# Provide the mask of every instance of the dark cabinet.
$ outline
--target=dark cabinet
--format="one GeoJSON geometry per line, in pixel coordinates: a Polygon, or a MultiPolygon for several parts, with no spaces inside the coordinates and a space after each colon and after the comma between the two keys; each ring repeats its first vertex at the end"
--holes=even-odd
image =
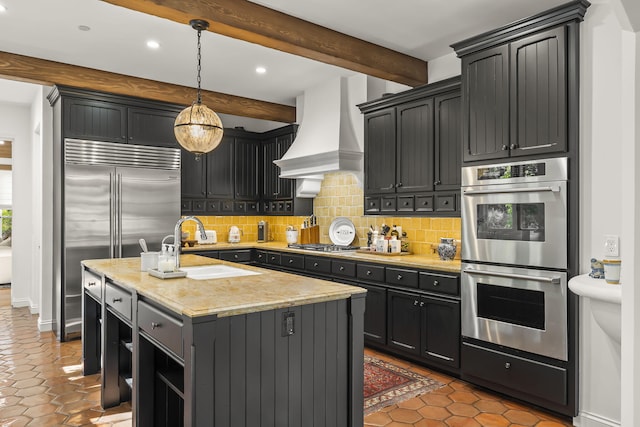
{"type": "Polygon", "coordinates": [[[279,177],[280,172],[280,168],[272,162],[275,160],[279,160],[287,151],[290,147],[293,141],[293,132],[270,139],[263,143],[263,168],[264,172],[263,191],[263,198],[266,200],[280,200],[292,198],[295,180],[279,177]]]}
{"type": "Polygon", "coordinates": [[[382,345],[386,345],[387,313],[387,291],[385,287],[359,283],[356,285],[367,289],[365,314],[364,317],[364,334],[366,343],[376,343],[382,345]]]}
{"type": "Polygon", "coordinates": [[[63,138],[72,138],[124,143],[127,142],[127,111],[126,106],[109,102],[90,99],[68,98],[63,100],[63,138]]]}
{"type": "Polygon", "coordinates": [[[235,198],[245,200],[256,200],[259,193],[259,144],[256,140],[241,138],[237,138],[235,142],[235,174],[234,178],[235,186],[235,198]]]}
{"type": "Polygon", "coordinates": [[[388,334],[387,345],[402,352],[428,359],[435,363],[458,369],[460,361],[460,306],[459,301],[427,296],[412,292],[407,292],[396,290],[388,290],[388,309],[387,326],[388,334]]]}
{"type": "Polygon", "coordinates": [[[537,32],[533,32],[527,27],[526,36],[518,37],[513,35],[501,43],[499,37],[492,41],[493,45],[488,47],[479,41],[479,50],[470,51],[467,41],[454,45],[462,59],[462,117],[463,161],[468,162],[513,157],[566,152],[568,148],[568,117],[576,112],[571,113],[568,100],[569,86],[569,60],[576,60],[569,53],[566,24],[537,32]]]}
{"type": "Polygon", "coordinates": [[[458,199],[460,188],[461,159],[460,142],[461,105],[460,96],[460,79],[457,77],[358,105],[365,116],[365,158],[364,209],[366,214],[378,214],[427,215],[431,213],[447,216],[459,215],[458,199]],[[452,202],[438,204],[434,199],[439,192],[446,192],[443,196],[450,197],[452,202]]]}
{"type": "MultiPolygon", "coordinates": [[[[207,193],[206,167],[207,163],[207,156],[202,156],[198,159],[192,154],[182,149],[181,156],[181,195],[184,205],[184,199],[195,198],[205,198],[207,193]]],[[[187,211],[192,210],[190,201],[188,206],[183,206],[183,213],[185,213],[185,207],[188,207],[187,211]]],[[[204,203],[202,203],[203,207],[204,210],[204,203]]]]}
{"type": "MultiPolygon", "coordinates": [[[[207,188],[206,193],[206,198],[222,198],[233,199],[234,195],[234,147],[235,139],[233,136],[225,135],[219,145],[212,151],[206,154],[206,184],[207,188]]],[[[189,153],[187,155],[195,156],[189,153]]]]}
{"type": "Polygon", "coordinates": [[[174,123],[179,111],[175,110],[164,110],[145,108],[128,108],[127,116],[128,130],[128,142],[134,144],[159,146],[171,148],[181,148],[175,137],[174,130],[174,123]]]}

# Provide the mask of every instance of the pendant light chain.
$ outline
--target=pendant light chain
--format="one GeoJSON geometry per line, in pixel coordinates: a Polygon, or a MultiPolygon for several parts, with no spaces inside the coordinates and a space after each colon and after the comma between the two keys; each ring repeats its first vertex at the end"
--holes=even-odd
{"type": "Polygon", "coordinates": [[[202,30],[198,29],[197,34],[197,104],[202,104],[201,95],[201,31],[202,30]]]}

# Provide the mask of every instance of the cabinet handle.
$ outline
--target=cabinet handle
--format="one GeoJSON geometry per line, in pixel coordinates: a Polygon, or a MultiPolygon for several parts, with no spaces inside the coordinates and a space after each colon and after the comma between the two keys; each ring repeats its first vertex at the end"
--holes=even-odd
{"type": "Polygon", "coordinates": [[[424,302],[420,302],[420,307],[424,307],[425,303],[424,302]]]}
{"type": "Polygon", "coordinates": [[[503,146],[502,144],[502,150],[504,151],[508,150],[508,145],[504,144],[503,146]]]}
{"type": "Polygon", "coordinates": [[[407,201],[405,201],[403,205],[405,206],[409,206],[409,202],[407,201]]]}
{"type": "Polygon", "coordinates": [[[96,284],[96,282],[90,282],[86,285],[89,286],[95,286],[96,284]]]}
{"type": "Polygon", "coordinates": [[[510,369],[511,366],[509,362],[506,362],[505,365],[505,369],[510,369]]]}
{"type": "Polygon", "coordinates": [[[439,286],[439,282],[438,280],[434,280],[433,282],[433,286],[439,286]]]}
{"type": "Polygon", "coordinates": [[[344,269],[344,266],[340,266],[339,269],[339,271],[344,271],[345,267],[344,269]]]}
{"type": "Polygon", "coordinates": [[[206,193],[210,196],[212,195],[212,192],[210,192],[206,193]]]}
{"type": "Polygon", "coordinates": [[[151,329],[153,330],[160,327],[161,325],[161,323],[157,322],[151,322],[151,329]]]}
{"type": "Polygon", "coordinates": [[[293,259],[289,259],[288,263],[289,262],[291,264],[295,261],[293,259]]]}
{"type": "Polygon", "coordinates": [[[419,305],[419,301],[415,300],[414,299],[414,304],[412,305],[417,306],[419,305]]]}
{"type": "Polygon", "coordinates": [[[260,253],[258,256],[259,259],[262,259],[263,257],[262,253],[261,255],[260,253]]]}
{"type": "Polygon", "coordinates": [[[366,275],[368,275],[368,276],[372,274],[373,273],[369,270],[367,270],[366,275]]]}
{"type": "Polygon", "coordinates": [[[516,150],[514,149],[518,148],[518,145],[514,143],[510,145],[510,149],[512,150],[516,150]]]}
{"type": "Polygon", "coordinates": [[[316,267],[318,267],[319,264],[316,262],[314,262],[313,266],[316,267]]]}
{"type": "Polygon", "coordinates": [[[434,185],[441,185],[441,181],[439,180],[438,180],[434,182],[434,185]]]}
{"type": "Polygon", "coordinates": [[[383,190],[387,190],[395,188],[397,186],[393,183],[388,186],[389,187],[383,188],[383,190]]]}
{"type": "Polygon", "coordinates": [[[238,259],[238,255],[236,253],[234,256],[234,259],[238,259]]]}
{"type": "Polygon", "coordinates": [[[113,298],[112,301],[113,303],[122,302],[122,298],[113,298]]]}
{"type": "Polygon", "coordinates": [[[387,206],[391,206],[391,202],[386,202],[385,206],[386,205],[387,206]]]}
{"type": "Polygon", "coordinates": [[[402,280],[403,276],[399,274],[397,276],[397,280],[402,280]]]}
{"type": "Polygon", "coordinates": [[[397,184],[396,187],[398,187],[398,188],[403,186],[403,183],[401,182],[397,184]]]}
{"type": "Polygon", "coordinates": [[[444,206],[445,205],[448,205],[450,203],[448,202],[450,201],[447,200],[443,201],[444,206]]]}
{"type": "Polygon", "coordinates": [[[132,135],[131,137],[130,135],[129,140],[133,140],[134,139],[132,135]]]}

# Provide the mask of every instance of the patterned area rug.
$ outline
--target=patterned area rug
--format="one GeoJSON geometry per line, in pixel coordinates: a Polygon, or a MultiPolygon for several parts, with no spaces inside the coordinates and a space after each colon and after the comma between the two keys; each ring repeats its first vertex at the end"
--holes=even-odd
{"type": "Polygon", "coordinates": [[[383,361],[370,356],[364,356],[364,416],[378,411],[384,407],[404,401],[414,397],[442,387],[444,384],[430,378],[410,371],[388,362],[383,361]]]}

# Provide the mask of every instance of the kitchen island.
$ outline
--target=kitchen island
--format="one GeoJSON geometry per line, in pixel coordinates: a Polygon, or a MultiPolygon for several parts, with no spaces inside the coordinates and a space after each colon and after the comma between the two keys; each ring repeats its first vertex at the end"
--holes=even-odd
{"type": "Polygon", "coordinates": [[[162,280],[140,271],[140,258],[93,260],[83,261],[83,354],[85,375],[102,370],[102,405],[106,408],[131,398],[135,426],[303,426],[363,426],[363,321],[366,290],[358,287],[225,262],[195,255],[182,255],[182,266],[226,265],[242,271],[239,276],[200,280],[185,278],[162,280]]]}

